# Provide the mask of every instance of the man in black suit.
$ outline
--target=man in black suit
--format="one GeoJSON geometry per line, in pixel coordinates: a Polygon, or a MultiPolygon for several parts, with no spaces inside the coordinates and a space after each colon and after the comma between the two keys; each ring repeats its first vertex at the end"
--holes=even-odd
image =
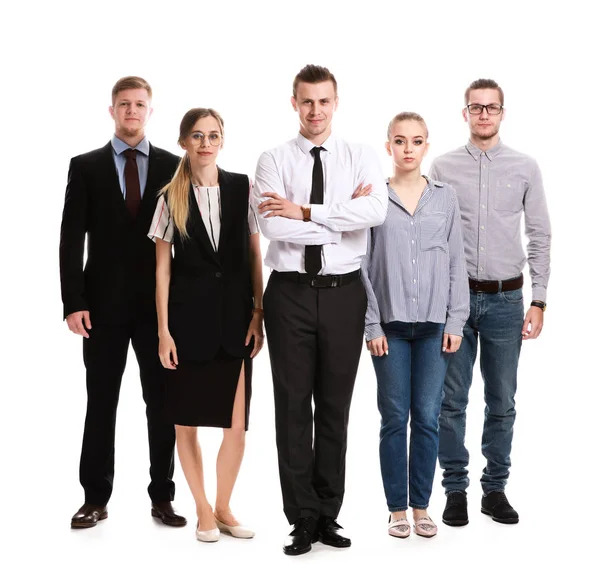
{"type": "Polygon", "coordinates": [[[151,145],[145,136],[145,126],[151,114],[151,88],[145,80],[138,77],[123,77],[113,86],[110,113],[115,123],[115,133],[110,142],[101,148],[73,158],[70,164],[61,229],[60,252],[60,270],[64,316],[71,331],[82,336],[88,400],[80,464],[80,481],[85,491],[85,502],[70,522],[73,528],[92,527],[107,516],[107,505],[113,488],[115,423],[119,393],[130,341],[137,356],[147,415],[151,480],[148,490],[152,503],[152,515],[171,527],[186,525],[185,517],[176,515],[171,504],[175,489],[173,481],[175,428],[165,421],[163,407],[164,395],[163,372],[159,359],[155,300],[155,247],[147,235],[155,207],[157,191],[171,179],[179,160],[177,156],[151,145]],[[83,266],[84,244],[87,234],[87,262],[83,266]]]}

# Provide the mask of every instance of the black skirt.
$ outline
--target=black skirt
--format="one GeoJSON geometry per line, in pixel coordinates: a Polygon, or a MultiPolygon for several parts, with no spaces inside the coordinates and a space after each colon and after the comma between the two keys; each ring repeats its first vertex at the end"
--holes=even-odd
{"type": "Polygon", "coordinates": [[[166,409],[167,419],[175,425],[202,427],[213,427],[230,428],[236,390],[243,361],[245,368],[245,428],[248,429],[251,393],[252,361],[249,357],[241,358],[230,355],[221,347],[214,359],[206,361],[181,361],[176,370],[165,369],[166,381],[166,409]]]}

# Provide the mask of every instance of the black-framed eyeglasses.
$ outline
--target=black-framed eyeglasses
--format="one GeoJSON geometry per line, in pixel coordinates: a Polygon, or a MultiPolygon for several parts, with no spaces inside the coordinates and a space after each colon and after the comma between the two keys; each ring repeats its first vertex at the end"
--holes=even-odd
{"type": "Polygon", "coordinates": [[[219,146],[222,142],[222,135],[216,132],[212,132],[207,135],[201,132],[192,132],[189,136],[194,144],[197,145],[204,143],[206,139],[213,146],[219,146]]]}
{"type": "Polygon", "coordinates": [[[469,113],[475,115],[479,115],[483,112],[484,108],[489,115],[498,115],[503,111],[503,106],[499,104],[488,104],[486,105],[474,103],[472,104],[468,104],[466,107],[469,113]]]}

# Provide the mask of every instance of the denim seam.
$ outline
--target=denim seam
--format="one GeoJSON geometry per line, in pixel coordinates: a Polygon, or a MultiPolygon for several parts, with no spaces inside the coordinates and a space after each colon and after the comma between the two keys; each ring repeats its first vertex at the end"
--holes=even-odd
{"type": "Polygon", "coordinates": [[[388,508],[389,512],[396,512],[405,511],[409,508],[406,506],[404,507],[398,507],[388,508]]]}

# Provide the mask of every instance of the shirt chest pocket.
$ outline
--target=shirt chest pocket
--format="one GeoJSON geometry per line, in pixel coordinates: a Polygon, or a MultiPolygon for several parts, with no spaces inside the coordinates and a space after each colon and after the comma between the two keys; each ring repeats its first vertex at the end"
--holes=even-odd
{"type": "Polygon", "coordinates": [[[517,179],[505,178],[496,180],[496,186],[494,202],[494,208],[499,211],[516,212],[523,210],[524,188],[524,181],[517,179]]]}
{"type": "Polygon", "coordinates": [[[420,221],[420,247],[422,251],[440,250],[444,251],[448,251],[448,246],[446,234],[446,225],[447,215],[443,212],[432,212],[427,214],[422,215],[420,221]]]}

